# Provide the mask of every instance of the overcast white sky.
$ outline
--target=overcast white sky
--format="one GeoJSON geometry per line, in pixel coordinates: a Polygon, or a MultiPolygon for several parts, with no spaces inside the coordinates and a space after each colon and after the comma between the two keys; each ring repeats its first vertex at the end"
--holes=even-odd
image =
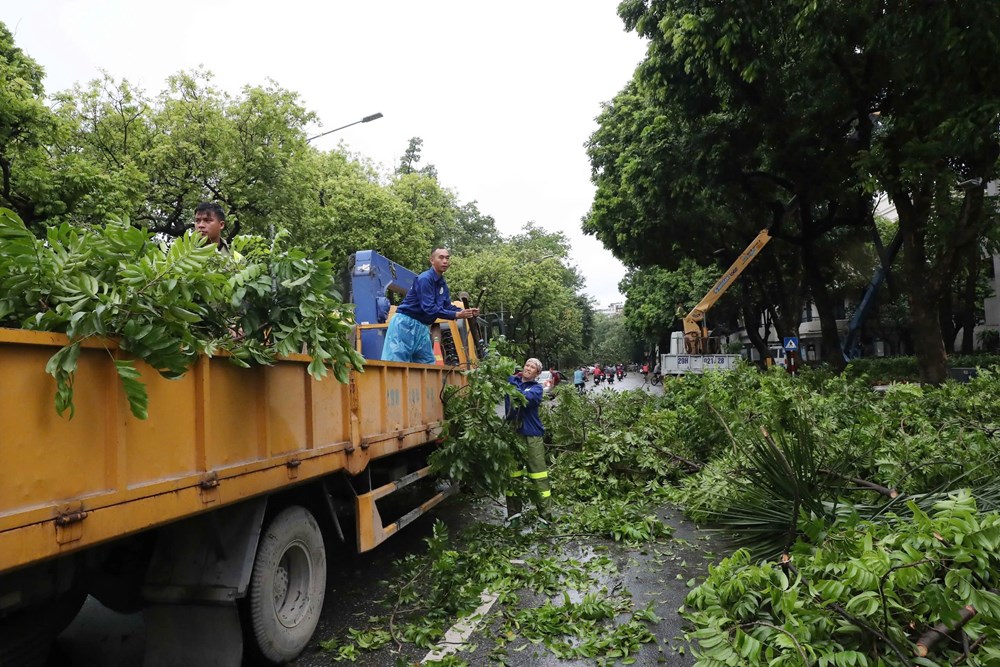
{"type": "Polygon", "coordinates": [[[621,299],[617,287],[625,268],[592,237],[583,236],[579,223],[592,201],[593,189],[584,143],[595,128],[601,102],[610,100],[626,83],[645,52],[645,42],[623,29],[614,0],[509,0],[503,3],[472,0],[287,1],[229,0],[0,0],[0,18],[15,35],[15,43],[45,68],[48,94],[97,77],[101,68],[116,78],[126,78],[154,95],[164,88],[167,75],[202,65],[214,73],[217,85],[235,94],[243,85],[264,83],[268,78],[301,95],[305,106],[317,113],[328,130],[380,111],[385,117],[317,140],[318,147],[331,148],[339,142],[389,168],[402,155],[411,136],[424,139],[422,158],[437,167],[441,183],[495,218],[502,234],[514,234],[529,220],[550,231],[564,231],[572,242],[572,260],[587,277],[587,290],[601,308],[621,299]]]}

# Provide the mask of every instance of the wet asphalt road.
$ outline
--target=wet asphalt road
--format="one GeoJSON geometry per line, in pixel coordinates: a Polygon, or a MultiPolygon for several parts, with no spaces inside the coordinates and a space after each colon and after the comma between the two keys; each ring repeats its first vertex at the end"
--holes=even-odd
{"type": "MultiPolygon", "coordinates": [[[[654,643],[644,644],[634,657],[639,667],[666,665],[684,667],[694,663],[690,647],[684,637],[684,623],[677,612],[692,584],[703,579],[709,565],[720,558],[713,534],[699,529],[673,508],[663,507],[658,513],[663,521],[674,528],[673,536],[662,543],[630,548],[605,539],[591,538],[574,540],[564,545],[564,554],[573,558],[596,550],[612,558],[618,570],[600,584],[610,590],[621,587],[632,593],[633,608],[639,609],[650,603],[661,620],[651,630],[656,639],[654,643]]],[[[371,564],[358,563],[344,579],[334,584],[321,621],[314,638],[318,641],[345,636],[349,627],[362,627],[369,616],[386,613],[386,608],[373,602],[368,592],[386,573],[385,568],[407,549],[399,542],[392,553],[379,554],[371,564]],[[338,600],[336,606],[331,608],[332,599],[338,600]]],[[[461,652],[457,655],[472,667],[489,667],[498,663],[490,658],[499,621],[499,606],[494,606],[467,643],[475,647],[472,652],[461,652]]],[[[507,650],[505,664],[511,667],[579,667],[596,665],[595,660],[569,660],[557,658],[542,646],[530,644],[525,650],[507,650]]],[[[401,653],[390,653],[387,648],[368,654],[362,653],[358,660],[349,664],[364,667],[384,667],[397,664],[415,665],[427,655],[427,651],[407,644],[401,653]]],[[[457,497],[437,515],[454,531],[476,514],[480,520],[501,520],[500,510],[471,506],[457,497]]],[[[314,644],[292,665],[296,667],[330,667],[331,657],[314,644]]],[[[522,596],[522,604],[542,605],[545,596],[522,596]]],[[[430,535],[429,521],[413,532],[430,535]]],[[[511,645],[515,648],[529,643],[522,640],[511,645]]],[[[422,545],[414,544],[408,548],[422,549],[422,545]]],[[[552,598],[556,603],[561,598],[561,593],[552,598]]]]}
{"type": "MultiPolygon", "coordinates": [[[[667,506],[659,510],[662,520],[675,528],[674,536],[663,543],[630,549],[606,540],[590,538],[565,544],[568,552],[598,548],[613,558],[619,569],[605,585],[631,590],[634,608],[640,608],[651,602],[661,621],[651,628],[657,642],[643,645],[634,664],[642,666],[669,665],[680,667],[694,663],[684,635],[683,623],[677,611],[689,589],[689,582],[703,578],[709,564],[719,559],[713,539],[667,506]]],[[[328,557],[330,572],[324,610],[312,644],[292,665],[296,667],[327,667],[333,663],[330,656],[319,648],[318,642],[345,634],[349,627],[362,627],[367,617],[386,612],[376,601],[378,583],[390,573],[393,561],[408,553],[422,552],[435,519],[444,520],[453,535],[472,520],[502,521],[501,511],[495,506],[472,504],[460,495],[406,528],[400,535],[367,554],[356,555],[346,548],[334,547],[328,557]]],[[[82,613],[59,639],[49,663],[50,667],[140,667],[145,638],[141,614],[123,615],[111,612],[89,598],[82,613]]],[[[513,667],[571,667],[596,664],[593,660],[572,661],[559,659],[540,646],[530,646],[527,650],[507,653],[507,664],[513,667]]],[[[493,643],[490,614],[469,641],[476,650],[458,655],[474,667],[487,667],[493,643]]],[[[419,663],[427,651],[410,647],[401,654],[391,654],[385,649],[372,654],[363,654],[353,665],[368,667],[419,663]]],[[[662,387],[643,386],[641,374],[632,373],[622,382],[597,387],[597,391],[641,388],[658,393],[662,387]]],[[[496,619],[497,607],[490,612],[496,619]]],[[[590,382],[587,391],[596,390],[590,382]]]]}
{"type": "Polygon", "coordinates": [[[630,389],[641,389],[650,393],[662,393],[662,385],[653,386],[647,382],[644,383],[642,373],[634,372],[630,372],[621,381],[617,380],[613,383],[602,382],[601,384],[595,386],[592,379],[587,382],[587,392],[600,391],[608,389],[619,391],[630,389]]]}

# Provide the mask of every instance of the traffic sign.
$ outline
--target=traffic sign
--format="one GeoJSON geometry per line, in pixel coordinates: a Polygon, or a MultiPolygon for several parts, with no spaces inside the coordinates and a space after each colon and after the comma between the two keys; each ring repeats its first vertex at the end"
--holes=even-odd
{"type": "Polygon", "coordinates": [[[785,337],[783,340],[783,346],[786,352],[797,352],[799,349],[799,339],[796,337],[785,337]]]}

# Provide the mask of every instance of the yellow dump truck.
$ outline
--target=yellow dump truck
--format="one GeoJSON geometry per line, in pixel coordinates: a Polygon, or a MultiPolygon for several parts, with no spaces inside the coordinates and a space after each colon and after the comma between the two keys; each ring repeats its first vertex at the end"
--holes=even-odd
{"type": "MultiPolygon", "coordinates": [[[[465,381],[457,367],[367,361],[362,372],[352,372],[349,384],[314,380],[305,370],[310,357],[293,355],[270,367],[239,368],[224,358],[201,358],[182,379],[168,380],[138,363],[150,397],[148,419],[132,417],[112,361],[120,353],[111,341],[84,343],[75,380],[75,417],[58,417],[53,406],[54,380],[45,371],[46,362],[67,340],[63,335],[0,328],[0,666],[40,663],[52,639],[74,617],[87,593],[119,612],[143,610],[147,642],[146,665],[240,665],[244,652],[278,665],[296,656],[309,642],[323,605],[328,565],[324,543],[349,542],[362,551],[373,548],[452,492],[428,477],[427,458],[441,429],[443,385],[465,381]],[[409,504],[384,521],[378,501],[405,487],[409,504]]],[[[444,326],[465,365],[474,362],[475,347],[453,321],[444,326]]],[[[366,331],[386,325],[368,322],[366,331]]]]}

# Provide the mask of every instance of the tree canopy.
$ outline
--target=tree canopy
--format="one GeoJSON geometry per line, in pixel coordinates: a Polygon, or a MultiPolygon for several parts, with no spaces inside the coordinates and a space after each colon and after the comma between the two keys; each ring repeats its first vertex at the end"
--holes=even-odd
{"type": "Polygon", "coordinates": [[[819,308],[827,354],[837,350],[836,291],[831,291],[853,250],[874,232],[873,194],[886,191],[897,206],[904,247],[902,266],[915,346],[928,382],[943,380],[944,354],[939,306],[957,273],[977,274],[985,230],[995,217],[995,205],[984,201],[984,187],[996,172],[1000,86],[989,72],[997,60],[1000,8],[991,3],[911,3],[868,0],[853,3],[772,1],[721,3],[708,0],[624,0],[618,10],[627,28],[649,39],[648,53],[629,83],[603,111],[588,147],[597,191],[584,227],[630,264],[675,269],[684,258],[722,269],[759,229],[769,225],[776,240],[769,249],[770,264],[744,277],[753,296],[753,311],[774,310],[782,327],[797,328],[801,304],[808,296],[819,308]],[[958,182],[977,185],[956,190],[958,182]]]}
{"type": "Polygon", "coordinates": [[[568,265],[570,246],[564,234],[547,232],[530,223],[517,234],[498,244],[482,247],[468,255],[458,257],[447,275],[452,291],[467,291],[474,300],[482,294],[481,308],[491,329],[523,345],[525,353],[538,357],[548,365],[571,365],[583,362],[589,340],[592,305],[581,293],[583,279],[576,268],[568,265]]]}
{"type": "Polygon", "coordinates": [[[0,23],[0,207],[9,208],[39,240],[56,227],[101,228],[120,220],[163,237],[180,238],[193,224],[193,210],[200,201],[218,202],[227,213],[225,236],[253,234],[272,240],[287,231],[294,243],[319,256],[328,256],[340,272],[352,252],[370,248],[415,271],[423,270],[432,247],[451,247],[457,262],[449,277],[455,293],[465,289],[475,296],[486,286],[486,304],[493,312],[505,307],[507,337],[552,364],[580,357],[592,330],[591,307],[578,271],[569,265],[570,247],[565,237],[527,224],[521,233],[504,239],[491,216],[441,183],[434,165],[423,163],[424,140],[413,136],[399,164],[384,169],[343,149],[322,151],[309,144],[305,128],[317,119],[296,94],[271,81],[230,93],[219,88],[208,70],[181,71],[168,78],[162,91],[152,94],[110,74],[47,97],[43,85],[44,69],[17,47],[10,32],[0,23]]]}

